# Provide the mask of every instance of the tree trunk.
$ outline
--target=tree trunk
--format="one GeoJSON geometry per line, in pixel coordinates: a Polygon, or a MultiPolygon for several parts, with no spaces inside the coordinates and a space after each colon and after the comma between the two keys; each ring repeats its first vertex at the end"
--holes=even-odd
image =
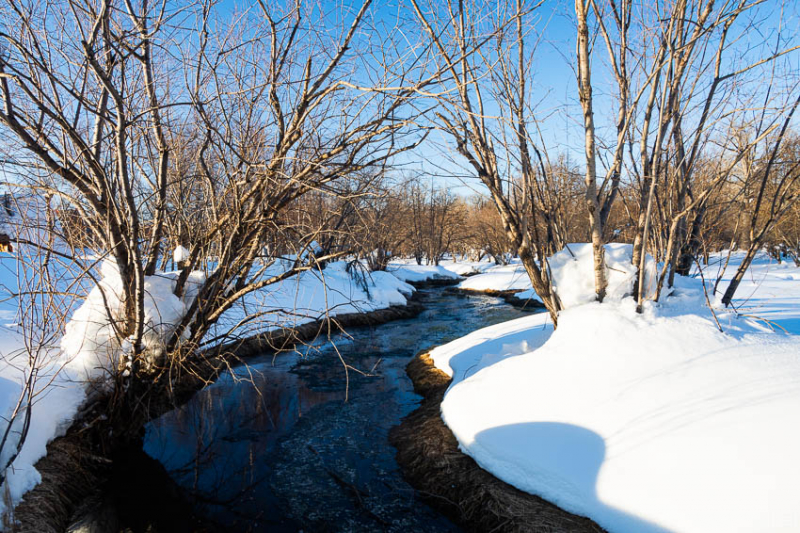
{"type": "Polygon", "coordinates": [[[586,169],[585,184],[586,188],[585,195],[589,216],[594,262],[594,278],[597,301],[602,302],[606,294],[607,284],[606,268],[604,258],[604,245],[601,215],[597,191],[595,131],[593,112],[591,77],[591,71],[589,61],[589,33],[587,21],[587,13],[588,5],[582,0],[576,0],[575,4],[578,21],[578,45],[579,91],[584,120],[586,169]]]}
{"type": "Polygon", "coordinates": [[[730,306],[733,297],[739,285],[756,254],[758,246],[751,243],[747,251],[745,258],[739,266],[734,276],[731,280],[722,298],[722,302],[726,307],[730,306]]]}

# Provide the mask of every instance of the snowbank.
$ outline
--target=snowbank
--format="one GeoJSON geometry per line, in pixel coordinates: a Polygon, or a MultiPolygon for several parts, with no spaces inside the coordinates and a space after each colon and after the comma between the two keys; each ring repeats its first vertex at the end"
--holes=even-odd
{"type": "Polygon", "coordinates": [[[422,282],[434,279],[450,279],[454,280],[482,273],[496,266],[494,262],[487,259],[479,261],[444,259],[440,261],[439,265],[418,265],[414,259],[393,259],[386,270],[405,282],[422,282]]]}
{"type": "MultiPolygon", "coordinates": [[[[122,283],[117,265],[113,260],[107,259],[101,265],[99,283],[89,293],[82,304],[73,314],[66,326],[64,335],[61,341],[61,348],[69,360],[69,366],[87,379],[100,377],[105,373],[119,368],[120,361],[132,348],[127,340],[120,343],[115,332],[113,321],[120,320],[124,315],[122,283]]],[[[173,294],[179,272],[161,273],[144,277],[144,331],[141,343],[153,358],[163,352],[164,346],[190,307],[204,278],[203,272],[192,272],[181,299],[173,294]]]]}
{"type": "Polygon", "coordinates": [[[390,273],[397,278],[405,282],[411,282],[416,283],[434,280],[457,280],[461,278],[459,274],[450,269],[437,265],[417,265],[416,263],[402,262],[391,262],[386,271],[390,273]]]}
{"type": "MultiPolygon", "coordinates": [[[[340,261],[329,263],[323,271],[312,269],[248,294],[224,314],[207,335],[208,342],[214,344],[230,332],[240,338],[271,330],[294,327],[330,316],[349,313],[364,313],[397,305],[405,305],[414,288],[386,272],[367,272],[355,264],[340,261]]],[[[119,343],[107,315],[106,306],[112,310],[112,316],[120,316],[122,312],[122,288],[118,272],[113,262],[105,261],[102,266],[100,284],[92,289],[82,305],[76,310],[67,326],[61,345],[64,352],[70,359],[70,366],[88,377],[99,377],[103,372],[117,367],[121,358],[131,349],[127,342],[119,343]]],[[[142,340],[149,353],[156,356],[163,351],[163,344],[174,332],[176,326],[187,311],[204,279],[203,272],[192,272],[183,297],[179,298],[172,294],[179,272],[168,272],[146,277],[145,282],[145,332],[142,340]]],[[[289,267],[289,263],[278,261],[266,272],[267,277],[277,274],[289,267]]]]}
{"type": "MultiPolygon", "coordinates": [[[[47,453],[46,447],[50,441],[66,432],[85,396],[82,384],[77,381],[73,373],[53,362],[40,368],[31,410],[31,422],[23,447],[10,468],[6,470],[6,480],[2,488],[8,489],[11,503],[18,503],[25,493],[35,487],[41,480],[41,474],[32,466],[47,453]]],[[[28,371],[26,367],[28,354],[23,350],[8,349],[15,342],[22,343],[16,332],[0,326],[0,335],[4,336],[0,353],[4,363],[0,365],[0,414],[5,422],[9,420],[23,390],[28,371]]],[[[14,421],[9,440],[0,455],[0,462],[6,463],[17,445],[24,418],[24,410],[14,421]]],[[[0,515],[6,511],[6,503],[4,499],[0,504],[0,515]]],[[[6,429],[4,422],[2,432],[6,429]]]]}
{"type": "Polygon", "coordinates": [[[231,327],[239,325],[236,336],[243,337],[270,330],[297,326],[331,316],[350,313],[363,313],[387,308],[394,305],[406,305],[408,297],[415,291],[414,287],[402,281],[389,272],[367,272],[353,263],[339,261],[328,264],[324,270],[309,270],[253,293],[247,295],[222,316],[218,324],[206,335],[209,340],[227,332],[231,327]]]}
{"type": "Polygon", "coordinates": [[[486,269],[480,274],[468,278],[459,284],[458,288],[466,290],[479,291],[494,291],[525,290],[531,288],[530,280],[522,264],[517,260],[513,260],[509,265],[493,266],[486,269]]]}
{"type": "MultiPolygon", "coordinates": [[[[800,523],[795,487],[800,473],[800,431],[793,422],[800,414],[800,337],[768,330],[763,321],[739,318],[724,310],[719,317],[725,332],[719,332],[707,307],[699,280],[680,278],[671,297],[637,315],[633,299],[623,297],[628,275],[621,271],[604,304],[582,303],[593,289],[588,282],[568,287],[566,281],[587,275],[565,260],[567,271],[558,274],[562,298],[572,306],[560,314],[558,331],[553,332],[544,313],[480,330],[430,352],[435,364],[454,378],[442,404],[442,416],[465,452],[497,477],[523,490],[541,496],[571,512],[589,517],[612,532],[675,531],[791,531],[800,523]]],[[[784,303],[766,309],[778,321],[781,307],[796,317],[800,269],[774,269],[768,283],[763,278],[751,300],[762,298],[758,293],[783,287],[784,303]]]]}
{"type": "Polygon", "coordinates": [[[456,262],[452,260],[444,260],[440,262],[440,266],[461,276],[470,276],[482,273],[497,265],[489,259],[485,259],[481,261],[471,261],[463,260],[456,262]]]}

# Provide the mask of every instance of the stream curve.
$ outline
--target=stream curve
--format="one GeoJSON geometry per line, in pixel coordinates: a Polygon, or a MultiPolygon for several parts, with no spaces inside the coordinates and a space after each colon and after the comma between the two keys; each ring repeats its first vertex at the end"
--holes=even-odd
{"type": "Polygon", "coordinates": [[[528,312],[512,307],[499,298],[477,294],[464,295],[440,288],[418,290],[418,299],[426,308],[419,316],[372,327],[362,327],[298,348],[295,353],[251,359],[194,396],[188,403],[147,424],[143,450],[160,463],[190,503],[193,515],[204,524],[204,531],[417,531],[440,532],[460,531],[453,523],[421,501],[412,487],[403,479],[395,459],[396,450],[387,442],[388,430],[419,405],[419,401],[405,372],[406,363],[417,353],[484,327],[521,316],[528,312]],[[351,366],[348,382],[340,356],[351,366]]]}

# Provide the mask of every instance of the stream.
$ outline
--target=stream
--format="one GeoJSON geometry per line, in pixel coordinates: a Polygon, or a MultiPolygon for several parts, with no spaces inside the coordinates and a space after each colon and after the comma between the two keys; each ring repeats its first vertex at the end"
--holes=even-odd
{"type": "Polygon", "coordinates": [[[416,353],[486,326],[515,318],[526,313],[505,303],[502,299],[478,294],[468,296],[438,288],[418,290],[418,298],[426,309],[416,318],[395,321],[380,326],[355,328],[343,334],[299,348],[297,352],[251,359],[194,396],[188,403],[148,424],[143,450],[159,462],[190,502],[191,512],[204,531],[416,531],[437,532],[460,531],[453,523],[421,501],[404,479],[394,458],[396,451],[387,441],[388,431],[420,403],[404,370],[407,363],[416,353]],[[364,374],[350,370],[348,399],[345,403],[347,383],[339,355],[364,374]]]}

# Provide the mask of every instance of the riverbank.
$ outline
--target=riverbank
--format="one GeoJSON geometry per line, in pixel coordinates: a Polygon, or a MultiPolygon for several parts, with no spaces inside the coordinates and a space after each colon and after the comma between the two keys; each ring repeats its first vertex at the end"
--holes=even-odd
{"type": "MultiPolygon", "coordinates": [[[[800,464],[794,452],[800,442],[800,433],[784,421],[795,419],[800,408],[800,388],[796,379],[800,346],[798,311],[798,268],[759,257],[741,299],[725,309],[713,294],[713,282],[703,285],[703,278],[679,277],[658,303],[647,302],[641,314],[629,296],[631,271],[624,263],[630,252],[620,245],[606,247],[610,286],[602,305],[595,301],[589,245],[572,246],[574,257],[551,259],[562,305],[557,331],[542,313],[476,331],[429,352],[435,366],[453,379],[440,405],[440,416],[458,442],[458,448],[489,473],[522,491],[539,496],[572,513],[588,517],[606,530],[632,533],[675,531],[794,531],[800,515],[792,495],[800,464]]],[[[722,290],[731,273],[723,272],[726,253],[713,258],[703,277],[718,268],[722,290]]],[[[731,256],[730,271],[741,254],[731,256]]]]}
{"type": "Polygon", "coordinates": [[[450,289],[463,294],[483,294],[489,296],[501,298],[507,303],[522,310],[544,309],[544,304],[535,297],[526,295],[531,291],[521,289],[499,290],[487,288],[485,289],[473,289],[456,286],[450,289]]]}
{"type": "Polygon", "coordinates": [[[477,294],[468,296],[438,288],[418,292],[426,311],[412,319],[395,321],[375,328],[352,328],[347,336],[334,337],[335,345],[324,341],[272,362],[269,355],[250,361],[249,366],[229,373],[193,397],[189,403],[148,424],[144,450],[164,464],[171,476],[191,494],[197,494],[197,512],[234,530],[289,532],[306,531],[401,531],[452,532],[460,531],[440,513],[433,511],[403,478],[395,458],[397,450],[387,442],[389,430],[420,405],[404,369],[414,355],[429,346],[444,343],[483,327],[528,315],[495,298],[477,294]],[[350,372],[347,400],[345,375],[339,355],[352,367],[365,372],[350,372]],[[252,480],[246,487],[240,480],[252,480]]]}
{"type": "MultiPolygon", "coordinates": [[[[62,532],[68,529],[79,509],[83,531],[104,531],[102,524],[114,523],[107,501],[96,497],[98,489],[106,485],[115,465],[114,457],[119,458],[118,449],[141,445],[142,429],[147,422],[187,402],[195,393],[214,381],[221,373],[251,357],[270,351],[278,352],[287,350],[296,343],[311,341],[321,335],[334,334],[351,328],[377,325],[418,315],[424,308],[412,295],[405,306],[394,306],[365,313],[346,313],[303,324],[295,328],[284,328],[256,335],[217,347],[191,360],[169,388],[161,387],[147,392],[122,423],[102,418],[106,408],[116,400],[100,393],[84,406],[64,436],[55,439],[48,444],[48,453],[34,465],[41,475],[43,481],[26,494],[15,510],[13,518],[19,525],[17,531],[36,533],[62,532]],[[105,507],[92,509],[92,501],[105,507]]],[[[159,379],[167,379],[170,375],[162,374],[159,379]]]]}
{"type": "Polygon", "coordinates": [[[602,528],[587,518],[574,515],[538,497],[521,491],[498,479],[479,467],[474,460],[459,450],[458,442],[442,420],[440,413],[441,403],[451,380],[450,376],[435,367],[427,352],[414,357],[407,367],[407,374],[413,383],[415,392],[423,397],[420,407],[408,416],[390,432],[390,443],[397,448],[397,460],[404,475],[430,505],[438,509],[468,531],[537,532],[550,531],[582,533],[603,532],[602,528]]]}

